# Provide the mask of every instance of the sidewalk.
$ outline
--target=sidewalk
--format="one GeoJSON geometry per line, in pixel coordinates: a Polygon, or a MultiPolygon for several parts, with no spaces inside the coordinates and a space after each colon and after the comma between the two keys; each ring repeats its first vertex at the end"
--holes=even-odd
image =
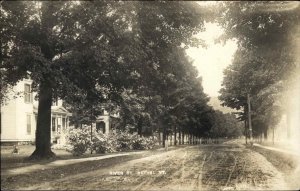
{"type": "Polygon", "coordinates": [[[298,156],[300,157],[300,152],[295,151],[297,150],[291,149],[285,149],[279,148],[275,146],[266,146],[256,143],[254,143],[253,146],[254,146],[270,150],[279,152],[288,154],[298,156]]]}
{"type": "Polygon", "coordinates": [[[49,163],[47,164],[36,164],[28,166],[22,167],[6,170],[1,171],[1,176],[6,175],[17,175],[24,174],[40,170],[44,170],[61,166],[74,164],[82,162],[91,161],[101,160],[111,158],[122,156],[126,156],[138,154],[142,154],[148,151],[138,151],[136,152],[131,152],[125,153],[113,154],[101,156],[84,158],[74,159],[57,160],[49,163]]]}

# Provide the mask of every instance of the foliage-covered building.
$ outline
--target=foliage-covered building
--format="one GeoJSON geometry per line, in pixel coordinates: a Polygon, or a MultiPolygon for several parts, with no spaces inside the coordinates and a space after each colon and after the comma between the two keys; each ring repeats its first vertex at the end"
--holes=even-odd
{"type": "MultiPolygon", "coordinates": [[[[1,106],[1,144],[4,143],[32,142],[35,141],[36,124],[37,120],[38,102],[34,98],[36,94],[31,90],[32,80],[25,79],[17,83],[8,94],[8,99],[1,106]]],[[[62,100],[58,100],[52,103],[51,110],[51,142],[55,142],[59,141],[60,135],[64,130],[68,128],[69,124],[69,118],[71,115],[62,105],[62,100]]]]}
{"type": "Polygon", "coordinates": [[[71,124],[75,126],[77,128],[88,128],[92,126],[93,129],[97,131],[107,135],[112,131],[117,129],[120,121],[119,114],[113,114],[104,109],[102,109],[101,114],[97,116],[95,120],[92,120],[92,122],[89,121],[79,120],[75,113],[70,120],[71,120],[71,124]]]}

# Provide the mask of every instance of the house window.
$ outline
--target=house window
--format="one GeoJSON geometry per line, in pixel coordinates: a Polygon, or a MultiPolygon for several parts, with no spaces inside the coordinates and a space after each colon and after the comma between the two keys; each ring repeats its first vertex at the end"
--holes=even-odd
{"type": "Polygon", "coordinates": [[[56,118],[54,117],[52,117],[52,131],[55,131],[56,129],[56,118]]]}
{"type": "Polygon", "coordinates": [[[29,84],[25,84],[24,87],[24,99],[25,103],[32,103],[32,98],[31,85],[29,84]]]}
{"type": "Polygon", "coordinates": [[[101,109],[100,114],[100,115],[104,115],[104,109],[101,109]]]}
{"type": "Polygon", "coordinates": [[[27,118],[26,122],[27,120],[27,134],[29,134],[30,136],[31,132],[31,115],[29,114],[28,113],[26,118],[27,118]]]}
{"type": "Polygon", "coordinates": [[[105,133],[105,122],[101,121],[98,123],[96,123],[96,131],[99,132],[99,131],[103,133],[105,133]]]}

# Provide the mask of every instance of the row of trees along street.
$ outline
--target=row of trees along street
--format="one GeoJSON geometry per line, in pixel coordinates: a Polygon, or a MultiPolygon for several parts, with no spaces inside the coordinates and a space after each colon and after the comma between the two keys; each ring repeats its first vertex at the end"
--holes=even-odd
{"type": "MultiPolygon", "coordinates": [[[[290,109],[292,104],[290,95],[293,90],[297,89],[296,83],[299,79],[300,71],[297,45],[300,40],[299,33],[300,27],[300,8],[297,2],[284,2],[280,3],[276,2],[227,2],[219,8],[225,13],[218,19],[220,24],[225,28],[225,34],[221,40],[236,38],[238,42],[238,50],[235,55],[232,64],[225,69],[224,74],[223,87],[220,91],[219,99],[223,101],[223,105],[237,109],[242,110],[239,114],[239,118],[244,121],[247,129],[249,128],[248,117],[252,117],[253,137],[267,138],[267,134],[269,130],[273,130],[280,120],[282,115],[286,113],[289,124],[290,116],[290,109]],[[249,95],[251,102],[251,114],[248,113],[247,94],[249,95]]],[[[287,136],[289,139],[289,130],[287,130],[287,136]]]]}
{"type": "MultiPolygon", "coordinates": [[[[163,141],[173,133],[179,133],[179,144],[186,135],[191,138],[208,136],[213,133],[210,128],[219,126],[214,123],[215,112],[208,104],[209,98],[203,91],[201,79],[184,51],[190,46],[202,46],[202,41],[191,37],[196,33],[203,30],[203,22],[210,13],[199,7],[195,2],[119,2],[113,1],[75,2],[71,1],[61,2],[11,2],[3,1],[1,5],[1,85],[1,102],[6,99],[5,92],[23,78],[31,78],[33,82],[33,90],[38,92],[38,110],[36,140],[36,148],[30,158],[47,158],[55,156],[50,147],[50,132],[51,104],[53,99],[59,98],[65,100],[65,105],[73,114],[73,123],[92,123],[101,112],[103,104],[110,113],[119,112],[121,117],[119,128],[124,128],[130,126],[141,135],[150,135],[156,132],[163,133],[163,141]]],[[[230,118],[231,123],[236,123],[235,119],[230,118]]]]}
{"type": "Polygon", "coordinates": [[[239,114],[242,121],[247,119],[246,93],[250,94],[253,111],[253,132],[255,137],[277,122],[280,114],[278,108],[285,108],[277,103],[275,97],[281,95],[280,88],[284,88],[294,67],[291,39],[296,33],[293,27],[299,25],[299,8],[292,15],[290,11],[278,13],[261,9],[257,12],[264,2],[227,2],[221,3],[218,12],[203,8],[195,2],[145,2],[87,1],[46,2],[11,2],[3,1],[1,5],[1,102],[6,99],[5,92],[23,78],[30,77],[33,81],[33,90],[38,92],[38,110],[36,140],[36,150],[32,153],[31,158],[48,158],[56,155],[51,151],[50,142],[51,105],[53,99],[59,98],[65,100],[65,105],[73,115],[73,123],[92,123],[101,112],[103,105],[111,113],[120,112],[119,128],[131,127],[141,135],[148,136],[156,132],[163,133],[163,141],[172,134],[179,135],[177,139],[187,136],[191,139],[199,137],[229,137],[240,136],[240,130],[231,130],[241,126],[232,115],[221,114],[208,105],[209,97],[203,92],[202,81],[192,63],[185,53],[185,49],[191,46],[205,46],[202,41],[192,36],[203,30],[204,21],[218,21],[225,29],[225,35],[221,40],[237,38],[239,49],[234,58],[233,64],[226,69],[220,98],[226,106],[245,110],[239,114]],[[226,123],[236,125],[222,125],[226,123]]]}

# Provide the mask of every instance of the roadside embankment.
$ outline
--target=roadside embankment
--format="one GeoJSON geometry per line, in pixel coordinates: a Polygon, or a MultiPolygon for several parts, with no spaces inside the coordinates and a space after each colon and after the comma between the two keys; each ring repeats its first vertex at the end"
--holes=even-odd
{"type": "Polygon", "coordinates": [[[296,190],[300,189],[300,181],[299,183],[300,177],[300,166],[299,153],[293,152],[286,149],[281,149],[274,147],[268,147],[257,144],[253,144],[255,145],[251,148],[255,151],[259,153],[264,156],[267,160],[281,172],[283,173],[285,180],[293,190],[296,189],[296,190]]]}

